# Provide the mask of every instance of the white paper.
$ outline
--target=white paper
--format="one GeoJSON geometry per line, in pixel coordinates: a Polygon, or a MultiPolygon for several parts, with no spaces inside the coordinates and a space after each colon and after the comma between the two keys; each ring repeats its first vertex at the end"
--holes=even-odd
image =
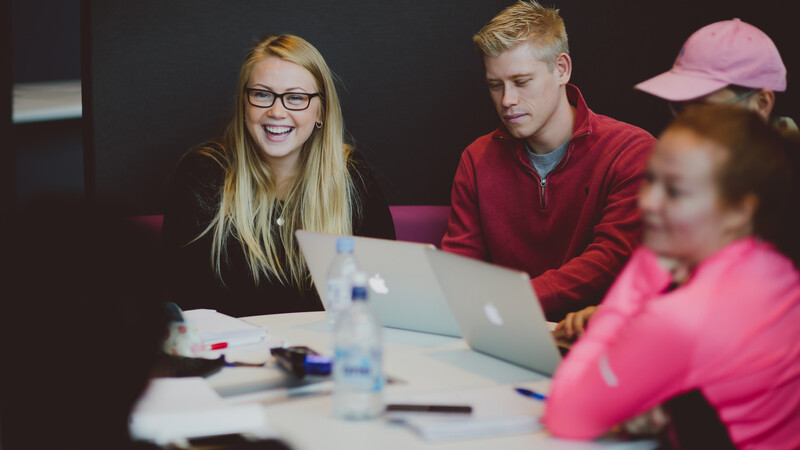
{"type": "Polygon", "coordinates": [[[537,416],[503,416],[478,419],[474,418],[470,419],[444,418],[429,419],[421,417],[407,418],[404,423],[428,441],[440,441],[515,434],[519,434],[537,431],[543,428],[537,416]]]}
{"type": "Polygon", "coordinates": [[[184,378],[156,378],[152,380],[134,408],[130,418],[129,429],[134,439],[151,441],[161,445],[181,439],[239,433],[255,435],[262,438],[276,435],[268,426],[263,406],[256,404],[229,405],[201,377],[186,377],[184,378]]]}
{"type": "Polygon", "coordinates": [[[260,342],[267,337],[267,331],[263,328],[233,317],[208,309],[197,309],[183,312],[184,319],[195,327],[199,332],[205,345],[223,342],[227,343],[229,347],[255,344],[260,342]]]}
{"type": "Polygon", "coordinates": [[[549,379],[538,382],[530,382],[473,389],[391,396],[387,398],[387,403],[438,404],[447,405],[472,405],[472,414],[467,415],[457,414],[435,414],[422,413],[414,415],[403,416],[400,420],[425,439],[431,441],[442,441],[534,432],[543,429],[540,419],[544,410],[544,402],[521,395],[513,388],[524,387],[545,394],[549,391],[549,379]]]}

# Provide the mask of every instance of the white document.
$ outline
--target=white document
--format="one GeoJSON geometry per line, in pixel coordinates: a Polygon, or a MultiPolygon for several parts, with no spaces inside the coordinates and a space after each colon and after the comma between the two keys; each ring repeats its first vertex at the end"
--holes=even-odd
{"type": "Polygon", "coordinates": [[[183,312],[184,319],[200,332],[204,345],[211,345],[219,343],[226,343],[228,347],[248,345],[259,343],[267,337],[266,329],[210,309],[197,309],[183,312]]]}
{"type": "Polygon", "coordinates": [[[256,404],[229,405],[200,377],[187,377],[183,378],[153,378],[135,406],[129,421],[129,428],[133,439],[150,441],[162,445],[182,439],[228,434],[247,434],[262,438],[275,437],[275,432],[269,428],[262,405],[256,404]]]}
{"type": "Polygon", "coordinates": [[[545,394],[549,391],[549,379],[537,382],[529,382],[470,389],[440,392],[387,396],[387,403],[398,403],[454,405],[472,405],[472,414],[438,414],[422,413],[402,416],[399,420],[415,431],[424,439],[430,441],[444,441],[535,432],[544,428],[540,421],[544,408],[545,402],[521,395],[513,388],[523,387],[545,394]]]}

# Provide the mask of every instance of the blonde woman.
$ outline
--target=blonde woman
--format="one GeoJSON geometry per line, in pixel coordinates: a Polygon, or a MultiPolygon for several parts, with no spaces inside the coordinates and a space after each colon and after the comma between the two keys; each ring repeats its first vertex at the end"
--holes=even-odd
{"type": "Polygon", "coordinates": [[[164,224],[164,239],[170,299],[184,308],[211,308],[235,316],[321,310],[323,306],[313,287],[294,235],[294,230],[303,229],[339,234],[351,234],[394,239],[395,234],[391,215],[373,174],[361,156],[344,143],[344,125],[338,98],[330,71],[322,56],[310,43],[295,35],[269,36],[251,49],[240,71],[234,114],[222,137],[187,153],[178,164],[169,198],[164,224]]]}

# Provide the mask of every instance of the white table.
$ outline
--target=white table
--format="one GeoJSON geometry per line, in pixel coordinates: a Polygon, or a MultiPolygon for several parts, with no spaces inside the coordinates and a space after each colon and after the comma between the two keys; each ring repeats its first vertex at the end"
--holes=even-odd
{"type": "MultiPolygon", "coordinates": [[[[579,442],[559,440],[548,436],[546,431],[518,435],[439,443],[426,442],[408,429],[380,419],[358,422],[343,421],[332,417],[332,404],[330,395],[312,395],[289,399],[268,398],[262,389],[275,381],[275,369],[245,368],[228,368],[209,378],[209,383],[223,393],[239,392],[226,398],[232,403],[258,401],[264,403],[269,423],[286,441],[299,450],[326,449],[435,449],[440,450],[465,449],[513,449],[654,448],[654,442],[579,442]]],[[[511,384],[545,380],[544,376],[494,358],[471,351],[463,340],[444,336],[384,328],[384,365],[386,374],[404,381],[387,385],[387,397],[451,390],[476,389],[511,384]]],[[[267,328],[270,335],[284,338],[292,345],[305,345],[323,353],[329,350],[329,333],[325,312],[315,312],[251,317],[245,320],[267,328]]]]}

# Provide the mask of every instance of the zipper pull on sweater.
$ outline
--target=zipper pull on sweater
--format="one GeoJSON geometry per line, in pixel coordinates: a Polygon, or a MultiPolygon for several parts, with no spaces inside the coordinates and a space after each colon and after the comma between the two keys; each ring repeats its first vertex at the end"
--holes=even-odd
{"type": "Polygon", "coordinates": [[[546,208],[545,192],[546,186],[546,178],[542,178],[540,183],[541,189],[541,200],[542,208],[546,208]]]}

